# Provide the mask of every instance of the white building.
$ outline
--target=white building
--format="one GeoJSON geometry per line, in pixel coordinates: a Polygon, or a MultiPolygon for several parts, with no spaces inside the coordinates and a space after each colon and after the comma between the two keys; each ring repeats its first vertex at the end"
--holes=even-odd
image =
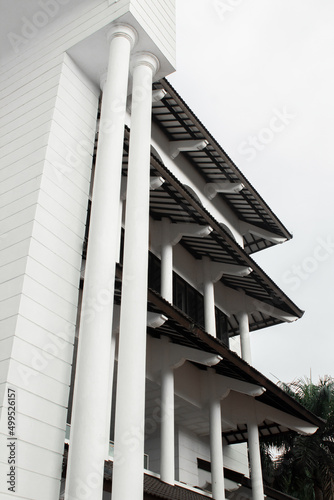
{"type": "MultiPolygon", "coordinates": [[[[112,489],[112,500],[164,498],[185,499],[264,498],[258,436],[286,432],[314,433],[320,422],[251,366],[250,331],[301,318],[302,313],[254,262],[249,255],[290,238],[290,234],[164,77],[175,70],[175,9],[174,0],[13,0],[4,7],[0,87],[1,106],[0,235],[0,353],[1,422],[0,487],[1,499],[72,500],[109,498],[112,489]]],[[[288,498],[266,489],[267,498],[288,498]]]]}

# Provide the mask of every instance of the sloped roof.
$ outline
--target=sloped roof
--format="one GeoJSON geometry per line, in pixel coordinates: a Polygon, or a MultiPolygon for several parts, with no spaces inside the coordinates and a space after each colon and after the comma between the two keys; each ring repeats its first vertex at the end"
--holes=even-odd
{"type": "MultiPolygon", "coordinates": [[[[218,374],[262,387],[266,390],[261,396],[257,396],[255,400],[298,418],[314,426],[319,427],[323,421],[306,409],[279,387],[223,344],[219,339],[215,338],[206,332],[184,313],[161,297],[158,292],[148,289],[148,310],[162,314],[169,319],[163,325],[155,329],[148,329],[148,333],[154,337],[167,336],[172,342],[222,356],[222,360],[214,367],[218,374]]],[[[288,428],[276,422],[264,420],[259,426],[260,435],[265,436],[289,432],[288,428]]],[[[240,426],[223,434],[229,444],[247,441],[247,427],[246,422],[240,426]]],[[[122,269],[118,264],[115,278],[121,282],[122,269]]],[[[198,365],[199,370],[204,366],[198,365]]]]}
{"type": "MultiPolygon", "coordinates": [[[[282,323],[283,320],[274,316],[272,308],[276,308],[297,319],[303,315],[303,311],[278,287],[250,256],[203,206],[196,199],[193,195],[153,153],[151,153],[151,176],[162,176],[165,181],[161,187],[150,192],[150,214],[153,219],[158,221],[167,216],[173,222],[189,222],[210,226],[214,229],[207,238],[183,237],[180,243],[194,258],[199,259],[207,255],[212,261],[239,265],[252,268],[253,272],[247,276],[242,277],[225,274],[220,280],[224,285],[235,290],[243,290],[254,303],[254,308],[250,318],[250,331],[282,323]],[[268,304],[268,309],[264,311],[257,307],[257,301],[268,304]]],[[[130,130],[126,127],[123,160],[123,175],[127,176],[128,153],[130,130]]],[[[236,317],[232,315],[228,320],[228,328],[230,336],[238,334],[238,322],[236,317]]]]}
{"type": "MultiPolygon", "coordinates": [[[[168,137],[170,141],[197,139],[206,139],[209,143],[204,150],[183,153],[207,183],[226,181],[236,183],[241,183],[246,187],[238,193],[219,194],[238,216],[240,220],[244,221],[270,232],[281,238],[291,239],[292,235],[285,227],[223,149],[167,80],[163,79],[159,82],[154,84],[155,89],[163,88],[168,93],[161,101],[153,103],[153,120],[168,137]]],[[[271,246],[276,243],[247,233],[244,237],[244,247],[246,252],[250,254],[271,246]]]]}

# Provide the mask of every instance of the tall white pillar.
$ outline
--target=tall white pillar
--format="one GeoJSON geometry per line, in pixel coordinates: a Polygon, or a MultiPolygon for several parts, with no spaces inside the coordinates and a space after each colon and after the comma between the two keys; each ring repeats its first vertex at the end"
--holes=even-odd
{"type": "Polygon", "coordinates": [[[214,287],[214,283],[212,279],[211,266],[211,261],[209,257],[202,257],[203,269],[203,285],[204,307],[204,316],[205,330],[216,338],[216,329],[215,310],[214,287]]]}
{"type": "Polygon", "coordinates": [[[248,436],[248,443],[250,464],[251,472],[252,494],[253,500],[264,500],[263,482],[261,461],[260,452],[260,448],[258,426],[256,422],[251,420],[247,422],[248,436]]]}
{"type": "Polygon", "coordinates": [[[209,412],[210,434],[210,444],[211,466],[212,492],[212,497],[216,500],[225,500],[224,474],[223,453],[222,432],[221,409],[220,400],[217,394],[215,383],[216,374],[214,369],[210,368],[208,370],[209,400],[209,412]]]}
{"type": "Polygon", "coordinates": [[[242,357],[247,363],[252,364],[251,348],[250,343],[249,320],[248,313],[244,311],[237,313],[237,317],[239,324],[239,329],[241,349],[241,353],[242,357]]]}
{"type": "MultiPolygon", "coordinates": [[[[162,408],[161,431],[160,456],[160,477],[162,481],[170,484],[174,484],[175,478],[175,454],[174,443],[175,439],[174,432],[174,371],[171,365],[169,352],[170,352],[168,339],[164,337],[160,341],[164,343],[161,372],[161,402],[162,408]]],[[[161,296],[171,303],[173,303],[173,247],[170,226],[171,223],[169,219],[163,217],[162,222],[161,257],[161,296]]]]}
{"type": "Polygon", "coordinates": [[[171,303],[173,303],[173,245],[170,232],[170,225],[171,223],[169,219],[163,217],[162,222],[162,230],[161,253],[161,296],[171,303]]]}
{"type": "Polygon", "coordinates": [[[152,98],[152,79],[158,67],[158,61],[152,54],[139,54],[134,58],[131,127],[129,150],[127,198],[125,224],[124,257],[118,362],[118,379],[116,399],[115,432],[115,455],[113,471],[112,500],[139,500],[143,498],[144,427],[145,409],[145,387],[147,294],[148,256],[150,165],[151,114],[152,98]]]}
{"type": "Polygon", "coordinates": [[[111,372],[111,338],[115,269],[115,258],[118,241],[117,235],[125,115],[130,53],[136,41],[136,33],[130,26],[120,25],[111,28],[108,34],[110,45],[107,79],[103,96],[93,195],[81,317],[71,430],[65,498],[69,500],[86,497],[92,500],[102,499],[104,467],[104,462],[109,434],[107,436],[109,410],[108,406],[109,376],[111,372]]]}
{"type": "Polygon", "coordinates": [[[168,339],[164,338],[160,340],[165,343],[164,344],[161,373],[161,402],[162,406],[161,429],[161,452],[160,456],[161,460],[160,467],[160,476],[161,480],[170,484],[174,484],[175,480],[175,463],[174,432],[174,370],[171,364],[169,347],[170,348],[168,339]]]}

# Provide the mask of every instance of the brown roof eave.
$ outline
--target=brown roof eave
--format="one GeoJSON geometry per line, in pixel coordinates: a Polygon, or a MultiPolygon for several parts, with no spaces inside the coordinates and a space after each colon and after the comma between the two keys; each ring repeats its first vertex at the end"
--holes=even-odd
{"type": "Polygon", "coordinates": [[[168,92],[187,115],[191,118],[193,122],[203,135],[210,143],[212,147],[216,150],[218,154],[224,157],[229,166],[252,194],[257,201],[261,204],[270,215],[287,239],[291,239],[293,236],[274,213],[255,189],[252,185],[246,178],[219,144],[181,97],[173,87],[168,80],[164,78],[160,82],[164,89],[168,92]]]}
{"type": "MultiPolygon", "coordinates": [[[[306,409],[279,387],[261,373],[216,339],[207,333],[198,326],[190,321],[184,314],[164,299],[155,291],[148,289],[148,301],[156,307],[163,313],[177,321],[183,328],[190,332],[202,342],[206,344],[211,352],[215,352],[223,357],[222,358],[229,361],[255,383],[264,388],[282,401],[287,407],[286,409],[288,413],[293,414],[315,426],[319,427],[324,421],[306,409]]],[[[261,400],[261,395],[255,399],[261,400]]]]}
{"type": "MultiPolygon", "coordinates": [[[[255,262],[227,232],[220,225],[208,211],[196,201],[194,197],[189,193],[172,173],[151,153],[151,163],[162,176],[188,201],[206,221],[220,236],[224,238],[232,249],[239,254],[241,259],[250,267],[267,283],[269,287],[274,289],[278,296],[291,310],[291,312],[299,318],[303,317],[304,312],[295,304],[289,298],[255,262]]],[[[130,131],[127,127],[125,133],[129,138],[130,131]]]]}

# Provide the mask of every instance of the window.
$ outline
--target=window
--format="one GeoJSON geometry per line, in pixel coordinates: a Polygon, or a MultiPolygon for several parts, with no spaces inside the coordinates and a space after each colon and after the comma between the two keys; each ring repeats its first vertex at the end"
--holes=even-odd
{"type": "MultiPolygon", "coordinates": [[[[197,324],[204,328],[204,300],[203,295],[177,274],[178,273],[173,272],[173,304],[190,317],[197,324]]],[[[149,264],[148,287],[160,293],[161,289],[161,260],[149,251],[149,264]]],[[[228,324],[226,315],[221,310],[216,307],[215,309],[217,338],[223,342],[229,348],[228,324]]]]}

